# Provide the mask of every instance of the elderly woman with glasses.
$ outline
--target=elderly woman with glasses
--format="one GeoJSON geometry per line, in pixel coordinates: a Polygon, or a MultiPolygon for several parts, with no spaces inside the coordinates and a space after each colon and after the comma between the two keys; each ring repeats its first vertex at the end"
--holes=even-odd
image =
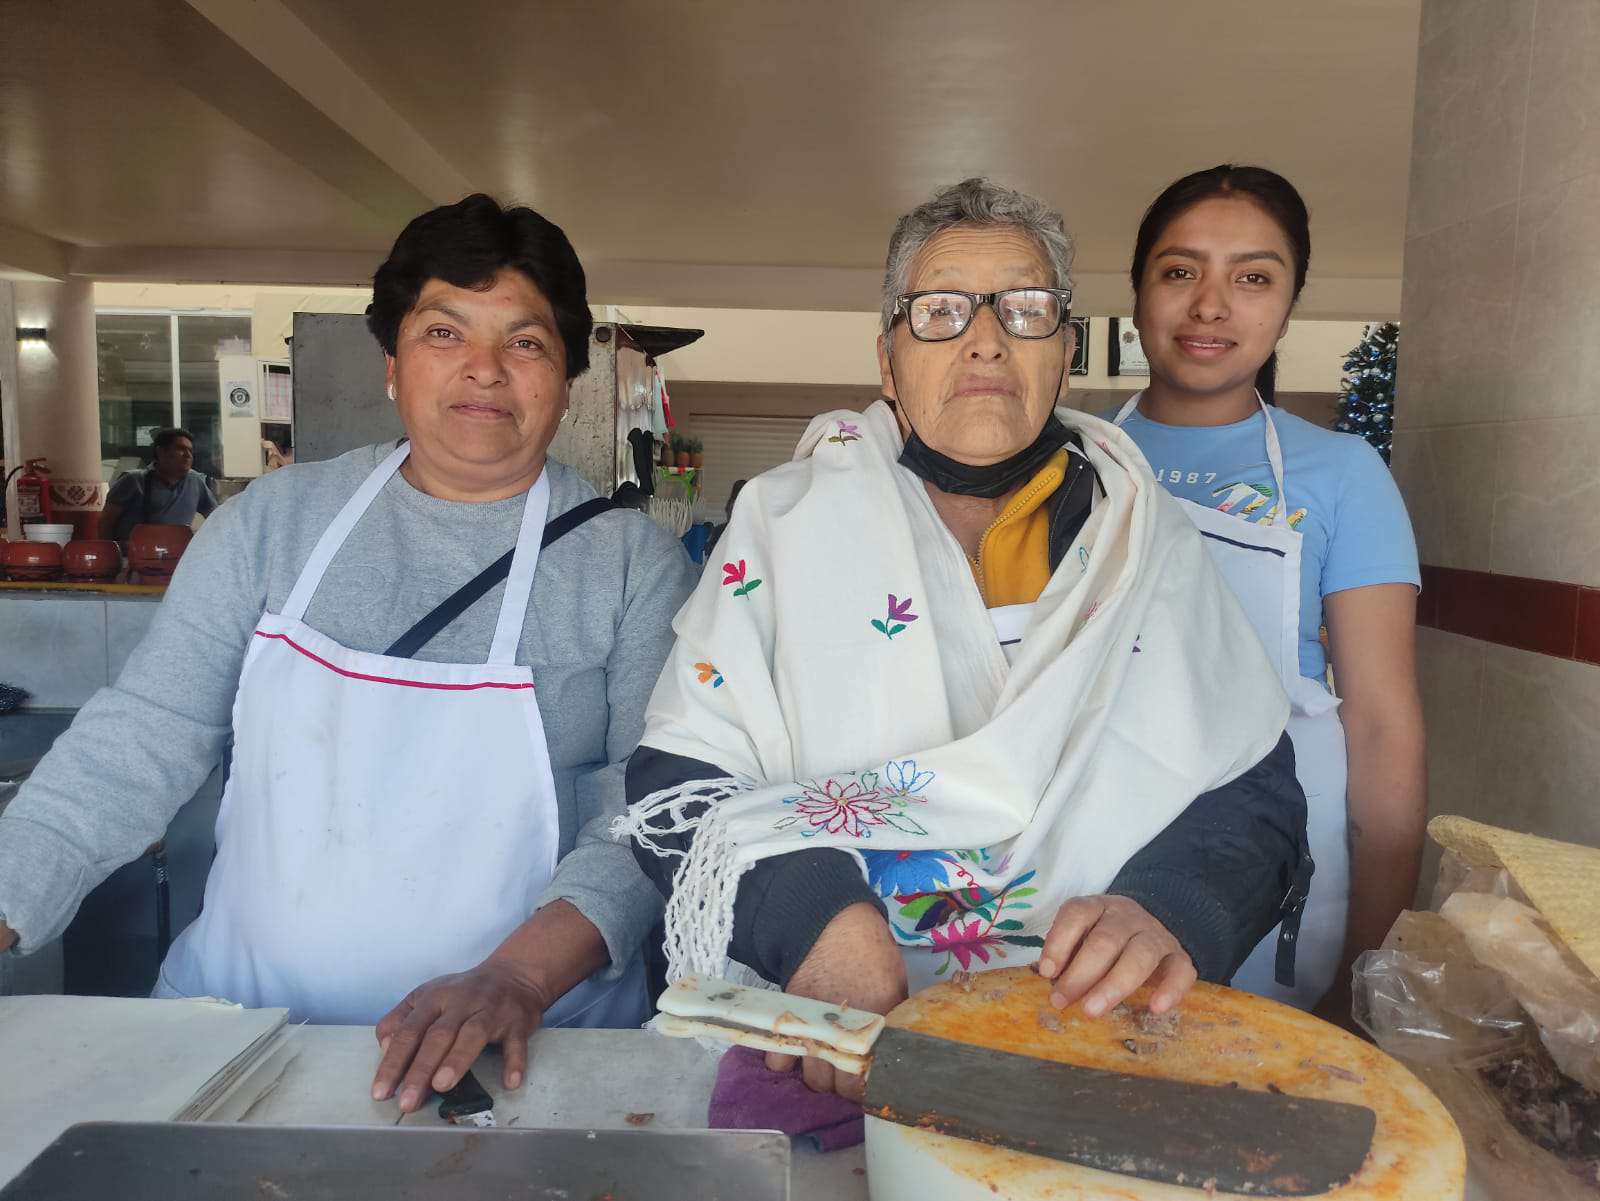
{"type": "MultiPolygon", "coordinates": [[[[1265,933],[1285,923],[1280,969],[1290,973],[1295,923],[1309,875],[1304,797],[1295,779],[1286,697],[1254,634],[1189,524],[1129,439],[1109,423],[1062,407],[1073,348],[1069,316],[1071,243],[1059,215],[1036,199],[976,178],[945,189],[901,219],[890,241],[878,353],[884,397],[861,413],[834,413],[812,422],[791,463],[748,482],[717,551],[719,562],[675,620],[678,642],[648,707],[645,734],[628,767],[629,814],[616,825],[666,894],[669,972],[725,973],[729,957],[790,991],[880,1011],[947,973],[1031,962],[1054,983],[1051,1003],[1098,1016],[1148,981],[1153,1012],[1170,1010],[1198,977],[1226,982],[1265,933]]],[[[860,1081],[806,1059],[806,1083],[855,1095],[860,1081]]]]}

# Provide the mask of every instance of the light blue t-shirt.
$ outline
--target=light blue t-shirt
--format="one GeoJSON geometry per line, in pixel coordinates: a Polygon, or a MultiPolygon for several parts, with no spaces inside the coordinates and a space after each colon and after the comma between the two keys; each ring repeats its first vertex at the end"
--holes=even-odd
{"type": "MultiPolygon", "coordinates": [[[[1405,505],[1388,468],[1374,448],[1358,436],[1331,431],[1276,408],[1272,415],[1282,449],[1290,525],[1302,534],[1299,659],[1302,675],[1319,681],[1325,678],[1326,658],[1319,639],[1325,595],[1354,588],[1395,582],[1421,586],[1416,544],[1405,505]]],[[[1278,501],[1266,452],[1264,415],[1259,412],[1238,423],[1217,427],[1178,427],[1155,423],[1135,410],[1122,426],[1146,456],[1156,477],[1174,496],[1236,515],[1240,520],[1267,523],[1273,519],[1278,501]]]]}

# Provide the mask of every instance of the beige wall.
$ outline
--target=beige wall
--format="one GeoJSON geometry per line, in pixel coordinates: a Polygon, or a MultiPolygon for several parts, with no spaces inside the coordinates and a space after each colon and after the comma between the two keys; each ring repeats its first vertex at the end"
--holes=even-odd
{"type": "Polygon", "coordinates": [[[14,437],[19,461],[40,456],[48,459],[53,480],[98,484],[100,477],[97,369],[93,288],[86,282],[16,281],[10,285],[14,326],[47,328],[47,345],[17,345],[15,353],[15,405],[7,405],[8,442],[14,437]]]}
{"type": "Polygon", "coordinates": [[[162,310],[228,310],[252,313],[252,352],[257,358],[287,360],[290,352],[284,340],[292,333],[294,312],[362,313],[372,298],[370,289],[313,289],[282,287],[141,284],[107,282],[95,284],[95,304],[105,308],[148,308],[162,310]]]}
{"type": "MultiPolygon", "coordinates": [[[[1600,318],[1600,36],[1598,0],[1427,0],[1423,6],[1404,280],[1394,470],[1412,512],[1424,563],[1600,586],[1600,318]]],[[[1419,648],[1430,739],[1431,808],[1600,844],[1600,810],[1592,796],[1600,768],[1600,668],[1423,630],[1419,648]]]]}

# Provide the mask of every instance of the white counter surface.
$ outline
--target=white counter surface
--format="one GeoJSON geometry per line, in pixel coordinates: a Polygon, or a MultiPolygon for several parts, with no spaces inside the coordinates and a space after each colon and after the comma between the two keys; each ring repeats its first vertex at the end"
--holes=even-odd
{"type": "MultiPolygon", "coordinates": [[[[652,1129],[704,1129],[717,1058],[692,1041],[668,1039],[643,1031],[546,1030],[533,1037],[528,1075],[522,1088],[508,1093],[501,1088],[499,1052],[485,1053],[474,1072],[495,1100],[494,1111],[499,1127],[627,1129],[627,1114],[653,1113],[652,1129]]],[[[275,1090],[263,1098],[243,1119],[251,1123],[294,1125],[392,1125],[399,1111],[393,1102],[371,1102],[368,1091],[379,1053],[370,1027],[303,1027],[299,1032],[299,1052],[275,1090]]],[[[867,1201],[864,1155],[860,1146],[826,1155],[796,1144],[792,1172],[793,1201],[867,1201]]],[[[401,1126],[439,1125],[435,1102],[406,1118],[401,1126]]],[[[1486,1201],[1469,1177],[1466,1201],[1486,1201]]],[[[0,1099],[0,1120],[7,1101],[0,1099]]]]}

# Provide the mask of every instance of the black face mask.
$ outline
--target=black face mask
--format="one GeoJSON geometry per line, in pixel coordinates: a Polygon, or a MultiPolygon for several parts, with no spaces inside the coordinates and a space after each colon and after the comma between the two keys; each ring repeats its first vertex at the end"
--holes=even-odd
{"type": "MultiPolygon", "coordinates": [[[[933,449],[921,440],[907,414],[906,425],[910,431],[905,440],[899,464],[944,493],[994,499],[1026,483],[1069,439],[1070,432],[1052,412],[1032,444],[1005,460],[984,466],[975,466],[952,459],[933,449]]],[[[1056,392],[1059,397],[1061,382],[1065,380],[1068,362],[1064,359],[1056,392]]],[[[898,409],[898,402],[885,398],[892,407],[898,409]]],[[[893,380],[892,357],[888,369],[893,380]]]]}
{"type": "Polygon", "coordinates": [[[946,493],[987,498],[999,497],[1027,482],[1068,441],[1070,433],[1053,412],[1034,442],[1013,456],[993,464],[977,466],[957,461],[927,446],[913,429],[906,439],[899,463],[923,480],[946,493]]]}

